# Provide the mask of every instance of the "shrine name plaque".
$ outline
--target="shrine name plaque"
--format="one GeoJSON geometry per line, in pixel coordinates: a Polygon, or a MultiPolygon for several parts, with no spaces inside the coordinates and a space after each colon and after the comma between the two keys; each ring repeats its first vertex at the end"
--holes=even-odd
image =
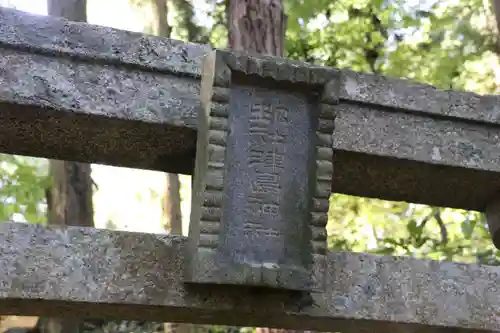
{"type": "Polygon", "coordinates": [[[193,283],[226,284],[268,287],[305,291],[322,291],[326,249],[326,227],[333,168],[332,138],[334,127],[334,105],[338,103],[339,76],[337,70],[317,67],[274,57],[256,57],[216,50],[204,58],[201,89],[201,107],[198,117],[198,136],[193,191],[185,281],[193,283]]]}

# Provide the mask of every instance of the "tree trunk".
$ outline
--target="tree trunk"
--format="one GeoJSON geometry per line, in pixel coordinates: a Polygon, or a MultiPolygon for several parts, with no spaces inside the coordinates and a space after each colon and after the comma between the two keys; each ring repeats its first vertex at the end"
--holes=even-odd
{"type": "MultiPolygon", "coordinates": [[[[53,181],[52,188],[47,190],[48,220],[49,224],[64,226],[65,225],[94,227],[93,217],[91,166],[90,164],[56,160],[51,160],[49,166],[49,171],[53,181]]],[[[87,20],[86,7],[86,0],[48,0],[48,15],[62,17],[73,21],[85,22],[87,20]]],[[[80,324],[80,321],[71,318],[39,318],[37,325],[37,329],[42,333],[78,333],[80,324]]]]}
{"type": "Polygon", "coordinates": [[[71,225],[89,227],[93,227],[92,181],[91,176],[91,165],[89,164],[56,160],[51,160],[49,169],[53,183],[51,188],[47,197],[48,202],[48,220],[49,224],[58,225],[71,225]]]}
{"type": "Polygon", "coordinates": [[[48,15],[58,17],[62,17],[72,21],[79,22],[87,22],[86,0],[47,0],[48,15]]]}
{"type": "MultiPolygon", "coordinates": [[[[282,0],[230,0],[227,8],[228,22],[228,37],[229,49],[256,55],[261,54],[261,55],[284,56],[284,44],[287,20],[284,10],[282,0]]],[[[256,328],[256,333],[277,333],[294,332],[282,329],[260,328],[256,328]]]]}
{"type": "MultiPolygon", "coordinates": [[[[178,174],[167,173],[166,176],[166,188],[163,209],[163,213],[165,221],[164,224],[165,229],[172,234],[182,235],[182,217],[181,210],[180,187],[180,180],[178,174]]],[[[168,23],[168,4],[167,0],[153,0],[153,7],[155,20],[153,30],[157,36],[170,37],[171,32],[171,28],[168,23]]],[[[187,332],[188,325],[173,323],[165,323],[164,327],[166,333],[176,333],[187,332]]]]}
{"type": "MultiPolygon", "coordinates": [[[[180,182],[178,174],[166,174],[166,190],[163,209],[165,221],[164,223],[165,229],[171,233],[182,235],[182,222],[180,192],[180,182]]],[[[166,37],[170,37],[171,29],[168,23],[168,5],[167,0],[153,0],[153,7],[155,20],[153,30],[158,36],[166,37]]]]}
{"type": "Polygon", "coordinates": [[[497,31],[497,33],[500,33],[500,0],[492,0],[491,3],[493,13],[495,20],[497,31]]]}
{"type": "Polygon", "coordinates": [[[193,5],[193,0],[172,0],[171,4],[172,3],[175,9],[176,14],[176,18],[177,28],[183,32],[186,34],[182,34],[188,42],[207,44],[209,43],[209,36],[204,32],[203,28],[196,23],[194,19],[195,15],[193,5]]]}
{"type": "Polygon", "coordinates": [[[279,56],[283,56],[284,52],[284,43],[287,17],[284,13],[283,5],[281,0],[230,0],[228,8],[228,35],[229,49],[237,51],[243,51],[252,54],[258,54],[279,56]]]}
{"type": "MultiPolygon", "coordinates": [[[[69,225],[94,227],[93,218],[92,187],[91,170],[91,164],[56,160],[51,160],[49,169],[53,182],[53,187],[47,192],[48,216],[48,224],[69,225]]],[[[86,0],[48,0],[48,15],[62,17],[72,21],[85,22],[87,17],[86,10],[86,0]]]]}
{"type": "Polygon", "coordinates": [[[156,35],[165,37],[169,37],[171,32],[170,26],[168,24],[168,13],[167,0],[153,0],[153,7],[155,20],[153,30],[156,35]]]}
{"type": "MultiPolygon", "coordinates": [[[[182,216],[181,211],[180,188],[180,180],[178,174],[172,174],[168,173],[166,176],[166,193],[164,201],[164,207],[165,229],[174,234],[182,235],[182,216]]],[[[188,333],[190,330],[190,325],[182,323],[165,323],[164,327],[165,329],[165,333],[188,333]]]]}
{"type": "Polygon", "coordinates": [[[166,174],[166,191],[163,210],[165,219],[164,226],[166,230],[173,234],[182,235],[182,215],[181,210],[180,187],[180,180],[178,174],[166,174]]]}

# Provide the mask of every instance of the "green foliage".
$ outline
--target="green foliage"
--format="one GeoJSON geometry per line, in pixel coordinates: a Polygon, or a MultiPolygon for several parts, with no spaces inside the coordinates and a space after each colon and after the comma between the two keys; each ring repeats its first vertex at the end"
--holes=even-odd
{"type": "MultiPolygon", "coordinates": [[[[497,42],[498,38],[491,27],[492,16],[480,0],[441,1],[424,7],[412,8],[403,1],[365,0],[339,0],[332,2],[321,0],[285,0],[287,11],[289,17],[286,43],[288,57],[324,65],[407,78],[446,89],[465,89],[483,93],[498,92],[494,71],[499,68],[497,42]]],[[[329,224],[329,246],[334,249],[383,254],[422,257],[433,259],[470,262],[499,263],[499,251],[493,248],[483,214],[413,204],[337,195],[332,196],[329,224]]]]}
{"type": "Polygon", "coordinates": [[[0,221],[12,220],[19,221],[28,221],[32,223],[46,223],[45,190],[50,185],[50,180],[47,174],[48,168],[45,160],[29,157],[0,154],[0,221]]]}

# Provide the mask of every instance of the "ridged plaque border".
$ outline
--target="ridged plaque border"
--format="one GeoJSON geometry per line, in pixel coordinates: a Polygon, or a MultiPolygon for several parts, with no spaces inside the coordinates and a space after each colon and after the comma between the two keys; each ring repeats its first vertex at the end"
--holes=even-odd
{"type": "Polygon", "coordinates": [[[333,157],[332,140],[335,116],[334,106],[338,104],[340,78],[339,71],[331,68],[318,67],[275,57],[257,57],[218,50],[214,50],[204,57],[201,88],[201,101],[202,107],[198,115],[198,134],[196,164],[193,183],[192,209],[187,254],[187,262],[184,273],[186,282],[197,283],[260,286],[303,291],[322,291],[324,287],[324,267],[326,260],[327,243],[326,224],[328,220],[329,200],[331,190],[333,167],[333,157]],[[301,85],[318,94],[319,111],[316,132],[316,175],[309,222],[313,262],[311,268],[301,267],[286,268],[240,264],[220,265],[215,259],[221,236],[222,208],[228,124],[231,79],[235,72],[253,77],[269,79],[282,84],[301,85]]]}

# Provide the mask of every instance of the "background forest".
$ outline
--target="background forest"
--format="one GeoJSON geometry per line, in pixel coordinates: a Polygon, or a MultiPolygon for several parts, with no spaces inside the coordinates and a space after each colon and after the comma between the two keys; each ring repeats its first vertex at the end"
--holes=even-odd
{"type": "MultiPolygon", "coordinates": [[[[500,37],[494,6],[487,0],[427,0],[423,1],[379,0],[284,0],[285,11],[288,16],[284,52],[286,57],[323,65],[406,78],[443,88],[494,94],[500,93],[500,37]]],[[[439,260],[486,263],[492,265],[500,264],[500,252],[493,247],[483,215],[479,213],[401,202],[393,202],[336,194],[331,197],[330,219],[328,224],[329,244],[331,249],[418,257],[439,260]]],[[[93,201],[97,227],[125,229],[148,232],[185,232],[190,200],[190,177],[172,175],[124,169],[92,165],[93,201]],[[128,201],[118,201],[118,192],[125,193],[132,200],[143,201],[142,209],[156,208],[157,214],[146,215],[132,211],[128,201]],[[120,224],[120,219],[124,213],[137,219],[137,226],[120,224]],[[184,226],[173,226],[182,212],[184,226]],[[103,213],[112,206],[119,214],[103,213]],[[142,229],[145,217],[152,226],[142,229]]],[[[125,2],[139,19],[134,26],[118,28],[137,30],[192,42],[207,43],[219,48],[226,48],[228,41],[226,10],[227,1],[209,0],[114,0],[110,3],[125,2]]],[[[10,220],[33,223],[48,223],[47,205],[51,197],[47,193],[58,177],[54,165],[43,159],[0,154],[0,221],[10,220]]],[[[2,5],[29,10],[21,0],[9,0],[2,5]]],[[[99,5],[99,1],[90,1],[94,10],[110,11],[109,5],[99,5]]],[[[94,23],[89,10],[89,23],[94,23]]],[[[118,9],[112,15],[122,15],[118,9]]],[[[108,25],[102,21],[96,24],[108,25]]]]}

